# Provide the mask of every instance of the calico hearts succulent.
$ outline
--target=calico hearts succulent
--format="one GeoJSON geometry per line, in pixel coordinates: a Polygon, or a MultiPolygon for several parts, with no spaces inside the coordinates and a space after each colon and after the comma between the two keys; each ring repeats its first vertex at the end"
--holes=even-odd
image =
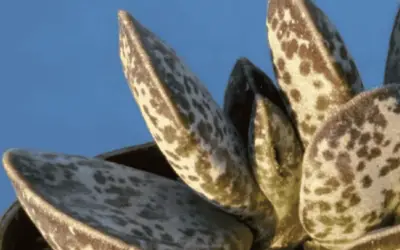
{"type": "Polygon", "coordinates": [[[119,11],[120,35],[120,56],[124,73],[134,97],[159,150],[178,177],[175,181],[136,167],[133,159],[132,168],[98,159],[60,154],[13,149],[4,154],[4,166],[23,208],[52,249],[346,249],[400,249],[400,229],[398,225],[400,197],[400,127],[396,125],[400,118],[399,50],[400,33],[398,13],[393,27],[386,67],[384,86],[370,91],[365,91],[355,64],[341,37],[326,15],[310,0],[269,0],[267,21],[268,37],[278,88],[270,78],[246,58],[240,58],[234,66],[226,89],[223,109],[219,107],[199,80],[168,45],[124,11],[119,11]]]}

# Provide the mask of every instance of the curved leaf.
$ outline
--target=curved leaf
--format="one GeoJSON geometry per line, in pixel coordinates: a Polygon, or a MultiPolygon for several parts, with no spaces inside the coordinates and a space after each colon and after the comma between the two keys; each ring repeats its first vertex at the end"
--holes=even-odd
{"type": "Polygon", "coordinates": [[[3,159],[5,170],[12,182],[20,202],[31,219],[53,249],[64,249],[64,245],[72,249],[171,249],[219,248],[223,246],[229,249],[250,249],[252,242],[252,232],[243,224],[238,222],[232,217],[218,210],[200,198],[185,185],[153,174],[97,159],[62,154],[28,151],[15,149],[6,152],[3,159]]]}
{"type": "Polygon", "coordinates": [[[137,102],[148,127],[158,146],[181,179],[194,190],[207,200],[228,212],[237,216],[243,220],[257,232],[256,238],[269,239],[273,233],[275,225],[275,220],[272,207],[255,182],[249,170],[245,149],[235,128],[227,118],[197,77],[185,66],[173,50],[126,12],[119,12],[120,29],[120,55],[125,74],[134,97],[137,102]]]}
{"type": "Polygon", "coordinates": [[[302,183],[300,198],[300,218],[305,229],[311,237],[327,246],[348,243],[362,236],[373,229],[387,225],[400,202],[400,198],[398,194],[400,190],[400,158],[399,154],[400,146],[400,85],[387,85],[386,87],[363,93],[357,96],[326,121],[318,131],[306,151],[304,157],[302,183]]]}
{"type": "Polygon", "coordinates": [[[282,249],[288,249],[289,246],[296,246],[304,240],[306,234],[301,225],[298,214],[301,175],[302,171],[301,165],[303,153],[302,146],[292,125],[286,114],[277,106],[266,98],[256,94],[250,123],[249,138],[250,145],[249,150],[250,161],[254,172],[255,177],[261,189],[271,202],[277,215],[277,229],[271,247],[282,249]]]}
{"type": "Polygon", "coordinates": [[[340,106],[348,101],[356,94],[363,90],[363,86],[355,64],[337,30],[324,13],[310,0],[269,0],[267,22],[269,43],[276,77],[280,86],[289,100],[298,129],[303,143],[306,148],[316,130],[324,120],[340,106]]]}
{"type": "Polygon", "coordinates": [[[237,129],[241,138],[245,146],[248,146],[248,134],[251,114],[256,93],[257,94],[261,95],[268,99],[280,108],[283,112],[287,113],[287,105],[278,89],[273,83],[271,79],[260,69],[252,63],[249,59],[243,57],[238,59],[233,68],[229,78],[228,84],[225,91],[224,98],[224,105],[223,109],[226,114],[231,120],[233,124],[237,129]]]}

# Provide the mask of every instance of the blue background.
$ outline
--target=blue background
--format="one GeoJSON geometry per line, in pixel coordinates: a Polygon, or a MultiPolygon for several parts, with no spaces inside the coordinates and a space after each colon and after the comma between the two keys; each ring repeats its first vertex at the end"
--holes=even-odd
{"type": "MultiPolygon", "coordinates": [[[[0,2],[0,152],[12,147],[19,147],[92,156],[102,152],[152,140],[124,79],[118,55],[118,30],[116,14],[118,9],[126,9],[145,25],[169,43],[210,90],[217,102],[221,104],[224,90],[232,67],[238,57],[246,56],[272,77],[272,71],[267,44],[265,23],[266,1],[221,0],[108,0],[86,1],[79,0],[57,1],[44,0],[34,1],[10,0],[0,2]]],[[[380,85],[382,81],[389,37],[398,3],[393,0],[378,1],[374,0],[320,0],[316,3],[325,11],[341,33],[360,70],[364,83],[369,89],[380,85]]],[[[0,168],[0,214],[15,198],[11,185],[2,168],[0,168]]]]}

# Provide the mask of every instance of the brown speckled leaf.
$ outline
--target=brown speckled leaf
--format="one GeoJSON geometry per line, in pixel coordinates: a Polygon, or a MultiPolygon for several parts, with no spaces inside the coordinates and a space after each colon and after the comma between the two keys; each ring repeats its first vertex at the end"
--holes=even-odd
{"type": "MultiPolygon", "coordinates": [[[[49,246],[36,228],[23,209],[18,201],[15,201],[0,219],[0,250],[22,250],[26,249],[33,250],[50,250],[49,246]],[[24,240],[18,240],[23,237],[24,240]]],[[[107,152],[96,156],[96,158],[104,159],[108,161],[120,164],[156,174],[165,177],[175,180],[177,179],[176,173],[172,169],[154,142],[150,142],[141,145],[137,145],[107,152]]]]}
{"type": "Polygon", "coordinates": [[[302,183],[300,197],[300,218],[305,229],[311,237],[326,246],[335,245],[340,247],[341,243],[350,243],[375,228],[388,225],[393,218],[393,214],[400,203],[400,186],[399,182],[400,174],[400,85],[387,85],[386,87],[362,93],[343,106],[336,114],[327,119],[315,135],[304,155],[302,183]]]}
{"type": "Polygon", "coordinates": [[[311,0],[269,0],[267,21],[268,37],[275,73],[278,83],[289,100],[298,129],[303,143],[306,148],[316,130],[324,120],[340,106],[348,101],[356,94],[363,90],[363,86],[355,64],[337,30],[324,13],[311,0]]]}
{"type": "Polygon", "coordinates": [[[310,240],[309,240],[305,242],[304,241],[303,247],[304,248],[300,250],[332,250],[334,249],[329,249],[324,247],[320,244],[318,242],[310,240]]]}
{"type": "Polygon", "coordinates": [[[302,146],[292,125],[287,110],[287,105],[276,87],[268,76],[246,58],[239,58],[233,68],[225,93],[224,102],[224,111],[236,126],[242,139],[249,148],[250,163],[258,184],[273,205],[277,215],[278,225],[271,247],[276,248],[288,248],[298,244],[303,240],[305,233],[302,229],[298,216],[298,201],[301,172],[302,146]]]}
{"type": "Polygon", "coordinates": [[[52,248],[56,250],[75,249],[111,250],[118,249],[146,250],[151,249],[172,249],[219,248],[223,245],[229,249],[250,249],[253,237],[249,229],[243,224],[204,201],[183,184],[153,174],[97,159],[62,154],[28,151],[15,149],[6,152],[3,161],[6,172],[11,180],[19,200],[27,213],[52,248]]]}
{"type": "Polygon", "coordinates": [[[342,249],[345,250],[396,250],[400,249],[400,225],[384,228],[373,231],[369,233],[365,236],[361,238],[356,240],[347,246],[342,249]]]}
{"type": "Polygon", "coordinates": [[[189,186],[208,201],[243,220],[257,232],[256,239],[270,239],[275,227],[275,220],[272,207],[253,179],[248,167],[246,151],[235,128],[216,103],[200,81],[181,60],[172,49],[154,34],[143,26],[126,12],[122,11],[119,13],[120,29],[120,56],[126,78],[135,99],[141,111],[148,128],[158,146],[181,179],[189,186]]]}
{"type": "Polygon", "coordinates": [[[256,179],[261,189],[273,205],[277,216],[277,229],[271,247],[282,249],[287,249],[291,246],[296,246],[304,240],[306,234],[302,227],[298,216],[299,194],[302,169],[301,165],[303,154],[302,146],[288,117],[281,109],[268,99],[260,95],[256,95],[254,100],[253,109],[251,114],[249,134],[249,156],[251,165],[256,179]]]}
{"type": "Polygon", "coordinates": [[[223,110],[231,120],[233,124],[237,129],[242,140],[247,147],[248,143],[248,134],[251,114],[253,106],[255,94],[259,94],[268,99],[280,108],[283,112],[287,113],[287,105],[283,99],[281,94],[270,78],[260,69],[256,66],[247,58],[239,58],[232,69],[224,95],[224,105],[223,110]]]}

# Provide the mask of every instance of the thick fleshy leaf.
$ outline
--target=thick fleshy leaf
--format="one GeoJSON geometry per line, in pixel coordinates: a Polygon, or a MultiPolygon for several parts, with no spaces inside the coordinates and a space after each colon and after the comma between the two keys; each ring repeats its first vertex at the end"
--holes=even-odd
{"type": "MultiPolygon", "coordinates": [[[[44,250],[50,250],[50,248],[23,209],[17,200],[2,217],[0,221],[0,250],[17,250],[21,249],[44,250]],[[24,241],[17,240],[23,237],[24,241]]],[[[175,180],[177,179],[176,173],[171,168],[163,155],[159,150],[156,144],[152,142],[145,144],[127,147],[98,155],[95,157],[102,159],[149,172],[175,180]]]]}
{"type": "Polygon", "coordinates": [[[43,238],[40,233],[31,221],[22,208],[19,202],[15,201],[3,215],[0,219],[0,250],[20,250],[24,249],[35,250],[51,250],[50,246],[46,242],[43,238]]]}
{"type": "Polygon", "coordinates": [[[225,91],[224,100],[224,107],[223,109],[225,113],[231,120],[238,131],[245,146],[248,146],[248,134],[251,114],[253,106],[255,94],[259,94],[268,99],[280,108],[282,111],[287,112],[287,105],[282,98],[282,96],[277,88],[269,77],[260,69],[256,66],[247,58],[239,58],[235,64],[230,75],[227,87],[225,91]]]}
{"type": "Polygon", "coordinates": [[[400,249],[400,225],[388,227],[376,230],[359,239],[356,240],[347,246],[342,249],[345,250],[396,250],[400,249]]]}
{"type": "Polygon", "coordinates": [[[257,238],[270,238],[275,228],[275,220],[272,207],[255,182],[249,170],[245,149],[235,128],[227,118],[197,77],[185,66],[172,49],[128,14],[122,10],[119,14],[120,28],[120,55],[125,74],[132,92],[150,131],[157,144],[181,179],[204,198],[226,211],[243,219],[257,232],[257,238]]]}
{"type": "Polygon", "coordinates": [[[324,247],[319,243],[315,241],[309,240],[305,242],[304,241],[303,248],[300,250],[330,250],[332,249],[328,249],[324,247]]]}
{"type": "Polygon", "coordinates": [[[273,243],[270,247],[279,248],[294,246],[301,242],[305,235],[298,217],[298,207],[301,172],[302,146],[292,125],[287,110],[287,105],[276,87],[268,76],[246,58],[239,58],[236,63],[231,73],[224,97],[224,111],[233,122],[246,145],[250,148],[249,155],[251,160],[250,164],[255,175],[257,182],[274,207],[277,215],[278,224],[273,243]],[[249,138],[249,127],[250,129],[250,141],[249,138]]]}
{"type": "Polygon", "coordinates": [[[400,83],[400,9],[398,9],[397,15],[396,15],[393,26],[390,39],[389,45],[388,56],[387,54],[385,73],[384,80],[384,84],[396,83],[400,83]]]}
{"type": "Polygon", "coordinates": [[[287,249],[291,246],[295,246],[302,242],[305,238],[306,234],[301,225],[298,214],[300,185],[301,177],[301,165],[303,154],[302,146],[288,117],[281,109],[268,99],[256,94],[253,109],[251,116],[249,134],[249,154],[250,162],[254,172],[255,177],[261,189],[271,202],[277,215],[277,228],[273,242],[271,247],[282,249],[287,249]]]}
{"type": "Polygon", "coordinates": [[[203,200],[185,185],[153,174],[101,160],[69,155],[19,150],[14,149],[5,154],[3,161],[6,172],[12,181],[18,198],[25,210],[52,248],[58,250],[67,246],[72,249],[180,249],[211,248],[209,247],[232,249],[249,249],[252,242],[252,234],[247,227],[203,200]]]}
{"type": "Polygon", "coordinates": [[[399,191],[400,193],[400,154],[400,85],[388,85],[382,88],[360,94],[346,104],[334,115],[327,120],[317,132],[305,153],[303,164],[302,186],[300,196],[300,218],[305,229],[311,237],[327,246],[348,243],[362,236],[367,232],[387,224],[392,219],[396,208],[400,202],[399,191]]]}
{"type": "Polygon", "coordinates": [[[310,0],[269,0],[267,22],[269,43],[271,51],[275,74],[279,84],[289,100],[293,113],[303,144],[307,146],[315,131],[326,118],[341,105],[347,102],[356,94],[363,90],[363,86],[355,64],[337,30],[324,13],[310,0]]]}

